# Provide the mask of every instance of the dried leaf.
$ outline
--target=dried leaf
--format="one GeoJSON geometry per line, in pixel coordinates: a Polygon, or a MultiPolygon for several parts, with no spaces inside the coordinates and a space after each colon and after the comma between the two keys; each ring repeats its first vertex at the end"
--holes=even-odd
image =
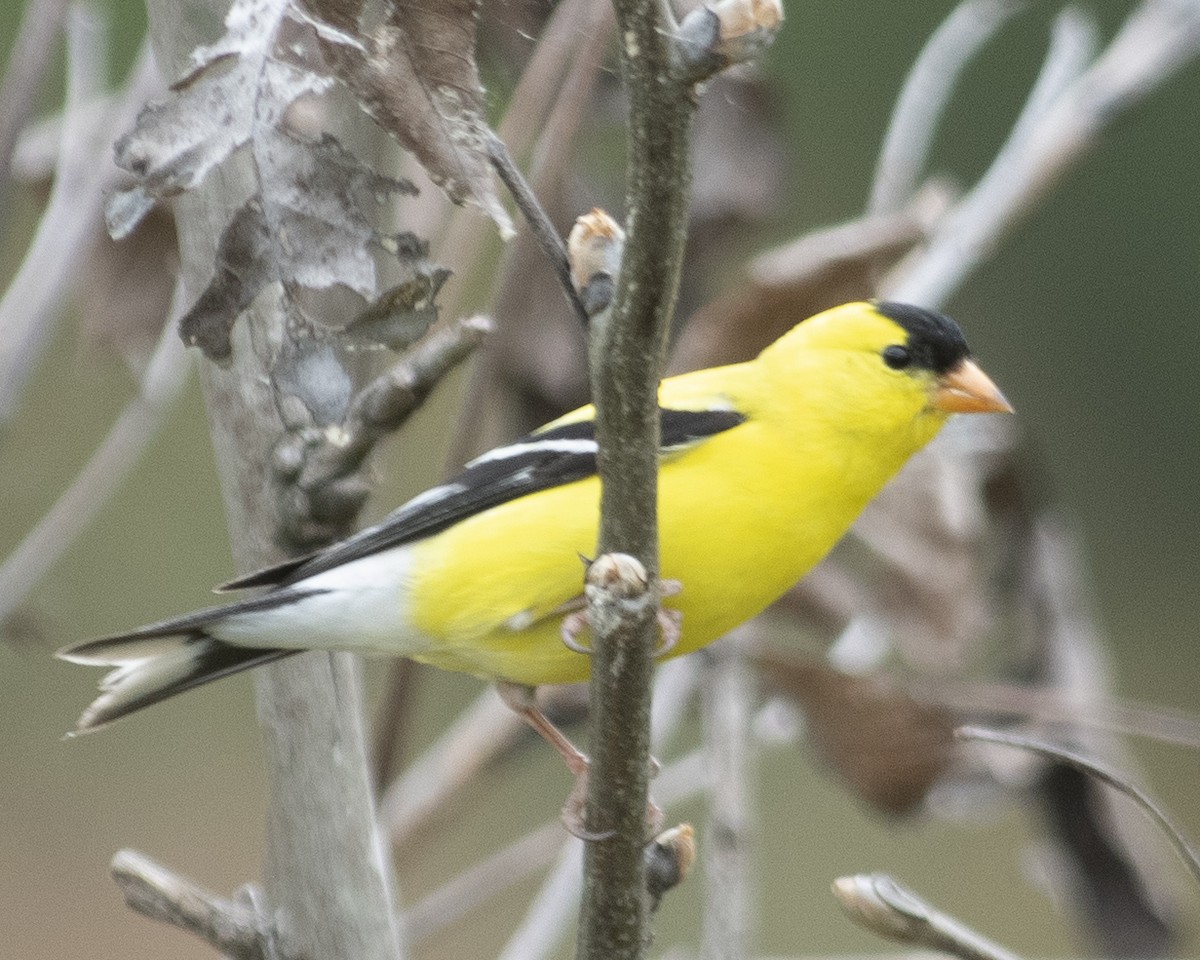
{"type": "Polygon", "coordinates": [[[487,155],[483,92],[474,56],[479,0],[445,0],[433,5],[394,0],[385,19],[368,36],[346,30],[350,18],[342,2],[312,0],[305,6],[324,21],[340,26],[335,30],[316,23],[318,40],[336,75],[355,93],[364,111],[420,159],[432,178],[456,202],[471,201],[479,205],[508,237],[513,231],[511,221],[497,197],[487,155]]]}
{"type": "Polygon", "coordinates": [[[396,347],[412,342],[437,317],[433,298],[447,274],[429,262],[417,238],[381,236],[373,222],[374,208],[398,192],[416,193],[412,185],[374,174],[330,135],[304,137],[288,128],[289,112],[301,98],[324,94],[334,82],[321,51],[338,50],[335,63],[351,64],[372,82],[390,83],[395,69],[412,73],[407,89],[387,91],[396,106],[424,105],[416,114],[446,141],[436,150],[452,187],[480,178],[491,187],[483,151],[471,148],[483,131],[481,91],[473,57],[475,7],[468,3],[451,9],[388,8],[389,16],[369,39],[355,37],[361,5],[349,0],[332,0],[313,11],[327,18],[317,21],[287,0],[236,0],[225,20],[226,32],[216,43],[193,51],[191,71],[173,86],[171,98],[147,107],[117,148],[117,162],[138,176],[136,185],[112,198],[107,212],[114,237],[129,233],[157,201],[193,187],[237,150],[248,149],[258,189],[229,222],[220,239],[213,279],[181,322],[183,337],[215,360],[230,356],[230,332],[237,317],[268,284],[279,283],[298,330],[319,334],[301,300],[309,293],[345,288],[365,301],[349,330],[353,342],[396,347]],[[382,259],[396,259],[401,267],[400,279],[380,296],[382,259]]]}
{"type": "Polygon", "coordinates": [[[343,328],[344,339],[350,344],[385,347],[394,351],[400,351],[415,343],[429,328],[438,316],[434,298],[450,274],[448,270],[418,261],[413,264],[413,276],[408,280],[393,287],[378,298],[343,328]]]}
{"type": "Polygon", "coordinates": [[[768,649],[755,653],[767,685],[798,700],[805,710],[812,741],[823,757],[855,793],[883,812],[900,815],[914,811],[944,772],[954,753],[953,721],[940,709],[920,704],[905,693],[873,677],[847,675],[824,663],[797,660],[793,655],[775,655],[768,649]]]}
{"type": "Polygon", "coordinates": [[[219,243],[214,277],[197,301],[180,320],[180,333],[187,344],[199,347],[211,360],[227,360],[231,353],[230,331],[238,314],[250,304],[262,287],[272,279],[273,273],[269,255],[270,241],[261,205],[258,200],[251,200],[241,207],[223,232],[219,243]]]}
{"type": "Polygon", "coordinates": [[[378,290],[377,266],[370,250],[387,251],[386,241],[370,225],[365,212],[373,204],[384,203],[393,192],[415,193],[411,184],[373,174],[328,134],[319,141],[302,140],[284,131],[265,131],[254,151],[263,182],[262,205],[270,229],[282,282],[320,291],[339,283],[368,298],[378,290]]]}
{"type": "Polygon", "coordinates": [[[197,48],[193,53],[193,69],[173,86],[170,98],[146,105],[132,131],[119,139],[114,150],[116,163],[139,178],[136,187],[114,195],[107,210],[109,231],[116,239],[127,234],[150,209],[152,200],[161,200],[198,185],[210,171],[250,140],[255,131],[278,126],[287,108],[302,95],[322,93],[332,85],[333,79],[274,58],[274,52],[291,0],[238,0],[226,15],[226,34],[212,46],[197,48]]]}
{"type": "Polygon", "coordinates": [[[408,290],[417,278],[425,278],[426,297],[408,312],[431,318],[437,314],[431,300],[437,289],[428,279],[437,272],[424,258],[424,248],[414,239],[382,238],[369,223],[363,207],[384,200],[391,192],[411,192],[411,185],[379,176],[365,168],[330,135],[311,143],[279,130],[266,130],[256,135],[255,149],[264,189],[240,209],[221,236],[214,278],[180,323],[185,342],[200,347],[211,359],[224,360],[230,354],[230,331],[236,318],[268,283],[279,281],[286,290],[324,290],[336,286],[346,287],[371,302],[366,312],[381,312],[397,317],[395,287],[374,300],[379,284],[378,267],[372,250],[397,257],[411,276],[398,286],[408,290]]]}

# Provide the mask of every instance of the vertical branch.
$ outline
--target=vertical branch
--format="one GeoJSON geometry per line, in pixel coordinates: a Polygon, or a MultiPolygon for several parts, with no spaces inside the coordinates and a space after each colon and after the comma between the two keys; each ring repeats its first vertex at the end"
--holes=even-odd
{"type": "Polygon", "coordinates": [[[46,67],[54,61],[49,52],[67,13],[67,0],[34,0],[27,3],[9,55],[9,61],[0,84],[0,217],[7,213],[7,196],[12,155],[21,131],[33,113],[46,67]]]}
{"type": "MultiPolygon", "coordinates": [[[[377,824],[368,778],[357,669],[350,654],[311,652],[254,671],[268,787],[265,887],[285,956],[323,958],[355,957],[364,960],[396,960],[402,955],[390,871],[377,824]]],[[[205,362],[202,375],[237,569],[245,571],[281,558],[273,539],[281,518],[267,463],[272,440],[281,430],[269,381],[269,368],[255,348],[248,327],[260,338],[280,329],[286,315],[277,299],[266,297],[238,322],[233,362],[227,370],[205,362]]],[[[179,205],[179,224],[184,268],[194,270],[195,235],[206,227],[202,197],[179,205]]]]}
{"type": "Polygon", "coordinates": [[[589,734],[592,762],[586,817],[588,830],[603,837],[588,844],[577,954],[587,960],[642,957],[648,938],[643,851],[648,783],[650,698],[658,607],[657,457],[659,441],[657,386],[681,271],[691,179],[690,138],[697,85],[735,60],[751,58],[770,42],[783,17],[777,2],[733,0],[696,10],[677,28],[661,0],[615,0],[623,80],[629,95],[626,245],[611,311],[594,318],[589,353],[601,486],[600,554],[629,554],[644,567],[633,576],[624,560],[594,565],[588,575],[593,648],[589,734]]]}
{"type": "MultiPolygon", "coordinates": [[[[269,796],[265,885],[284,957],[398,960],[402,953],[390,874],[369,788],[356,667],[348,654],[307,653],[256,671],[258,707],[263,736],[269,796]]],[[[202,375],[236,566],[243,571],[283,558],[276,542],[281,514],[268,463],[271,447],[283,429],[271,381],[271,349],[285,333],[287,314],[282,296],[262,294],[232,327],[233,355],[227,366],[204,362],[202,375]]],[[[252,187],[233,167],[214,171],[201,187],[178,198],[177,211],[183,280],[193,301],[208,282],[221,232],[252,187]]],[[[198,24],[213,24],[223,5],[212,0],[154,0],[149,4],[150,26],[158,58],[168,74],[178,73],[196,43],[212,38],[197,36],[198,24]]]]}
{"type": "Polygon", "coordinates": [[[267,823],[266,891],[276,911],[279,936],[289,956],[364,960],[397,960],[402,954],[388,854],[375,817],[362,722],[361,683],[356,657],[345,653],[312,653],[261,669],[256,684],[271,794],[267,823]]]}
{"type": "Polygon", "coordinates": [[[756,780],[754,766],[756,748],[750,733],[754,679],[740,645],[731,637],[712,650],[712,662],[706,678],[703,701],[704,737],[712,776],[709,838],[706,853],[705,908],[700,956],[706,960],[743,960],[750,956],[753,916],[753,872],[750,861],[751,789],[756,780]]]}
{"type": "Polygon", "coordinates": [[[681,270],[691,172],[688,148],[692,106],[677,82],[671,82],[673,31],[658,0],[615,0],[623,77],[630,97],[627,200],[629,235],[611,315],[596,318],[589,349],[602,489],[599,553],[622,552],[637,558],[645,568],[647,599],[636,615],[619,616],[602,625],[594,616],[589,738],[592,762],[586,813],[588,830],[608,835],[587,845],[577,956],[591,960],[641,957],[645,947],[648,910],[644,895],[645,814],[648,795],[650,696],[658,594],[657,455],[659,440],[657,385],[681,270]]]}

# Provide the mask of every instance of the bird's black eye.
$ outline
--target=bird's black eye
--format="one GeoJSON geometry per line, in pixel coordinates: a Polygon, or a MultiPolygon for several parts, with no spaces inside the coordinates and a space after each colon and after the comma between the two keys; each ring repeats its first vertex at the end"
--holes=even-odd
{"type": "Polygon", "coordinates": [[[882,350],[882,356],[886,365],[892,369],[901,370],[911,365],[912,359],[908,349],[901,345],[891,345],[882,350]]]}

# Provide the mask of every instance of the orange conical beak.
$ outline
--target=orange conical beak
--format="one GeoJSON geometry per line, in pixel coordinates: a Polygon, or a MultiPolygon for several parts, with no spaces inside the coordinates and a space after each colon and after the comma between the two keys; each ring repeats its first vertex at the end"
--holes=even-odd
{"type": "Polygon", "coordinates": [[[1014,413],[1013,407],[989,377],[972,360],[966,359],[938,378],[931,405],[936,409],[949,413],[981,413],[985,412],[1014,413]]]}

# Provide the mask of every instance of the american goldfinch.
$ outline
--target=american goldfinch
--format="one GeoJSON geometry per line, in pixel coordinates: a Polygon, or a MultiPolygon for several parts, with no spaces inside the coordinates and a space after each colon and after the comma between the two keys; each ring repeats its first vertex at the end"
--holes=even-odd
{"type": "MultiPolygon", "coordinates": [[[[560,630],[565,613],[579,609],[583,578],[579,557],[595,552],[599,497],[592,407],[584,407],[470,462],[460,475],[410,500],[378,524],[323,550],[235,580],[222,589],[268,588],[252,598],[199,611],[64,650],[59,655],[72,662],[117,666],[102,682],[102,693],[79,719],[79,731],[90,730],[205,682],[303,650],[320,648],[399,656],[521,687],[585,680],[590,658],[563,643],[560,630]]],[[[803,321],[749,362],[675,376],[660,384],[661,438],[659,489],[661,576],[682,586],[662,603],[682,617],[682,634],[666,655],[693,652],[765,609],[825,556],[882,486],[958,412],[1009,412],[1012,407],[972,359],[958,325],[941,314],[904,304],[857,302],[837,307],[803,321]]]]}

